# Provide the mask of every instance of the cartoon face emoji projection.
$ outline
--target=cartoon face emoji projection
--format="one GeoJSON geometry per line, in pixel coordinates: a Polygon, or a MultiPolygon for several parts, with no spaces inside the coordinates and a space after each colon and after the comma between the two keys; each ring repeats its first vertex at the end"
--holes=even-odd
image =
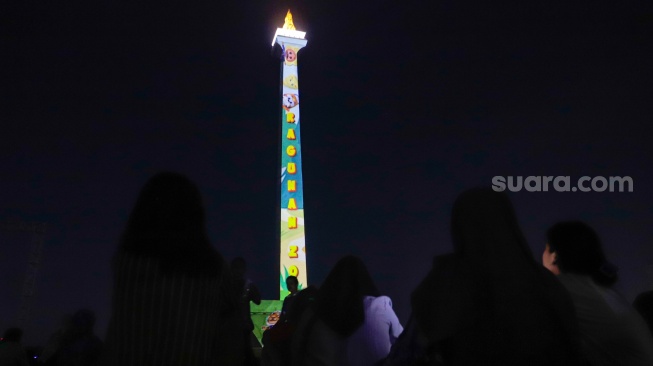
{"type": "Polygon", "coordinates": [[[297,47],[289,46],[285,46],[285,65],[290,66],[298,65],[297,64],[297,55],[298,49],[297,47]]]}
{"type": "Polygon", "coordinates": [[[283,85],[289,88],[294,89],[298,89],[298,79],[296,75],[290,75],[283,79],[283,85]]]}
{"type": "Polygon", "coordinates": [[[269,326],[271,326],[275,325],[278,321],[280,317],[280,311],[275,311],[271,313],[270,313],[266,320],[266,324],[269,326]]]}
{"type": "Polygon", "coordinates": [[[298,105],[298,96],[297,94],[293,94],[287,93],[288,94],[283,94],[282,101],[282,105],[285,110],[288,111],[292,108],[298,105]]]}

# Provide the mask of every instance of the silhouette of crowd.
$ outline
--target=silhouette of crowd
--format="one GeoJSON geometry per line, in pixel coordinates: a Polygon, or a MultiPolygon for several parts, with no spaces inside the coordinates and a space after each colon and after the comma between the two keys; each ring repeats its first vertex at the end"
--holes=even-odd
{"type": "MultiPolygon", "coordinates": [[[[337,262],[319,288],[312,285],[298,292],[298,279],[290,275],[285,281],[290,294],[285,298],[278,322],[263,334],[263,347],[260,357],[254,355],[250,302],[261,303],[260,291],[246,275],[246,261],[239,257],[228,263],[209,243],[201,195],[196,185],[183,175],[168,172],[157,174],[146,183],[133,208],[112,261],[114,281],[111,317],[104,342],[94,335],[95,314],[85,308],[64,319],[61,329],[53,334],[37,360],[40,365],[71,366],[129,366],[290,365],[294,366],[439,365],[555,365],[600,366],[604,365],[653,366],[653,294],[640,294],[633,307],[613,288],[618,279],[618,268],[607,259],[599,237],[589,225],[579,221],[558,222],[546,232],[546,244],[542,246],[541,263],[535,258],[518,224],[518,218],[507,195],[481,188],[463,192],[454,203],[451,216],[452,253],[434,257],[431,270],[411,294],[411,315],[404,329],[393,309],[391,299],[380,291],[362,258],[346,255],[337,262]]],[[[0,366],[35,364],[21,345],[22,330],[15,328],[8,329],[0,343],[0,366]]]]}

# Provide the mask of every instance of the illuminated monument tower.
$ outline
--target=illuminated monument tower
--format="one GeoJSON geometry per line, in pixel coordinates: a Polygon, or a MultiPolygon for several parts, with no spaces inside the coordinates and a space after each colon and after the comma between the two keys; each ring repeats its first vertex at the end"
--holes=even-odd
{"type": "Polygon", "coordinates": [[[305,234],[303,190],[301,152],[299,98],[298,85],[298,53],[301,48],[306,46],[305,33],[295,29],[290,11],[288,11],[283,27],[277,29],[272,44],[273,48],[277,43],[281,48],[282,53],[281,90],[281,172],[280,181],[281,185],[280,218],[280,299],[284,298],[288,293],[285,282],[287,276],[292,275],[298,278],[300,285],[300,289],[307,287],[305,234]]]}

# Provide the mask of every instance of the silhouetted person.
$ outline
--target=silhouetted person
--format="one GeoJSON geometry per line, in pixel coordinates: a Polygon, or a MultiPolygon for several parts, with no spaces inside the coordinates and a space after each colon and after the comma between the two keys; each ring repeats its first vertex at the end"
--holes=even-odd
{"type": "Polygon", "coordinates": [[[292,313],[293,309],[293,305],[296,299],[298,292],[298,287],[299,283],[297,277],[293,276],[288,276],[285,281],[288,291],[290,292],[284,299],[280,316],[279,320],[277,324],[284,323],[288,321],[288,312],[292,313]]]}
{"type": "Polygon", "coordinates": [[[45,347],[44,347],[38,360],[40,364],[50,365],[54,365],[56,362],[56,357],[58,352],[61,348],[67,334],[69,334],[69,330],[72,325],[72,316],[67,314],[62,317],[61,324],[60,328],[55,331],[50,337],[45,347]]]}
{"type": "Polygon", "coordinates": [[[246,261],[241,257],[237,257],[232,260],[230,267],[234,289],[239,305],[241,316],[244,325],[243,332],[243,342],[245,345],[245,365],[255,365],[259,362],[254,357],[252,346],[258,346],[258,342],[253,333],[254,325],[251,318],[250,301],[258,305],[261,303],[261,295],[257,287],[246,275],[247,268],[246,261]]]}
{"type": "Polygon", "coordinates": [[[264,346],[261,353],[262,363],[263,366],[286,365],[290,365],[291,349],[291,337],[295,328],[297,319],[297,311],[295,307],[299,295],[298,287],[299,283],[297,277],[293,276],[288,276],[285,281],[286,287],[290,293],[284,298],[281,313],[277,322],[272,328],[266,330],[263,334],[262,341],[264,346]]]}
{"type": "Polygon", "coordinates": [[[5,331],[2,342],[0,342],[0,366],[27,366],[29,365],[25,351],[21,343],[23,331],[19,328],[10,328],[5,331]]]}
{"type": "Polygon", "coordinates": [[[315,305],[305,311],[293,337],[292,365],[336,365],[340,366],[351,365],[372,365],[381,360],[388,354],[392,343],[401,332],[402,328],[392,308],[390,299],[380,294],[363,262],[358,257],[348,256],[338,261],[325,280],[318,293],[315,305]]]}
{"type": "Polygon", "coordinates": [[[94,333],[95,315],[91,310],[83,309],[76,312],[70,320],[70,325],[62,336],[59,346],[53,357],[47,360],[46,365],[59,366],[89,366],[93,365],[98,361],[102,348],[102,342],[94,333]]]}
{"type": "Polygon", "coordinates": [[[200,192],[188,178],[176,173],[160,173],[151,178],[143,188],[131,213],[118,250],[113,260],[114,282],[111,317],[106,338],[102,364],[111,366],[178,365],[190,366],[237,365],[242,362],[242,345],[238,330],[242,325],[232,292],[226,266],[220,254],[210,245],[205,226],[205,215],[200,192]]]}
{"type": "Polygon", "coordinates": [[[633,304],[634,307],[646,322],[649,329],[653,335],[653,291],[648,291],[642,293],[638,295],[633,304]]]}
{"type": "Polygon", "coordinates": [[[558,223],[547,231],[547,244],[542,256],[543,265],[554,273],[569,292],[574,302],[579,322],[583,355],[592,366],[611,365],[624,365],[635,366],[653,365],[653,340],[643,320],[622,296],[611,288],[617,280],[617,268],[608,262],[604,253],[598,236],[594,230],[585,223],[576,221],[558,223]]]}
{"type": "Polygon", "coordinates": [[[427,343],[426,347],[445,365],[577,365],[579,361],[576,321],[572,301],[555,277],[535,261],[520,228],[508,196],[488,189],[474,189],[462,193],[455,202],[452,210],[451,229],[454,253],[434,258],[433,268],[412,295],[412,307],[415,324],[427,343]]]}

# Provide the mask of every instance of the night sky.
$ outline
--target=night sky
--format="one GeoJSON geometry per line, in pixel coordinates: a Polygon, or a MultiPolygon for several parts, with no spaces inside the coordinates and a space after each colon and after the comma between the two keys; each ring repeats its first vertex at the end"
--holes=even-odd
{"type": "MultiPolygon", "coordinates": [[[[271,55],[271,38],[290,7],[297,28],[307,32],[308,45],[299,54],[304,189],[309,283],[319,284],[339,257],[351,253],[363,257],[382,292],[390,296],[403,323],[409,318],[409,294],[429,269],[434,255],[451,251],[449,224],[451,203],[464,188],[490,185],[493,176],[565,175],[577,179],[582,176],[632,176],[634,193],[510,192],[526,236],[538,262],[545,242],[545,230],[557,220],[584,219],[598,230],[610,259],[622,269],[618,289],[631,301],[641,291],[653,289],[653,147],[651,143],[653,116],[653,5],[650,1],[632,2],[584,1],[498,2],[464,1],[205,1],[184,2],[74,1],[18,1],[3,5],[1,67],[0,219],[47,223],[48,229],[33,307],[33,324],[26,329],[27,344],[44,343],[63,315],[87,306],[98,313],[97,333],[103,337],[110,313],[111,279],[110,260],[140,188],[151,175],[162,170],[180,171],[197,182],[205,198],[211,242],[228,259],[241,255],[249,261],[250,275],[268,299],[278,296],[277,192],[278,188],[279,60],[271,55]]],[[[29,235],[0,231],[0,329],[14,323],[20,288],[26,269],[29,235]]]]}

